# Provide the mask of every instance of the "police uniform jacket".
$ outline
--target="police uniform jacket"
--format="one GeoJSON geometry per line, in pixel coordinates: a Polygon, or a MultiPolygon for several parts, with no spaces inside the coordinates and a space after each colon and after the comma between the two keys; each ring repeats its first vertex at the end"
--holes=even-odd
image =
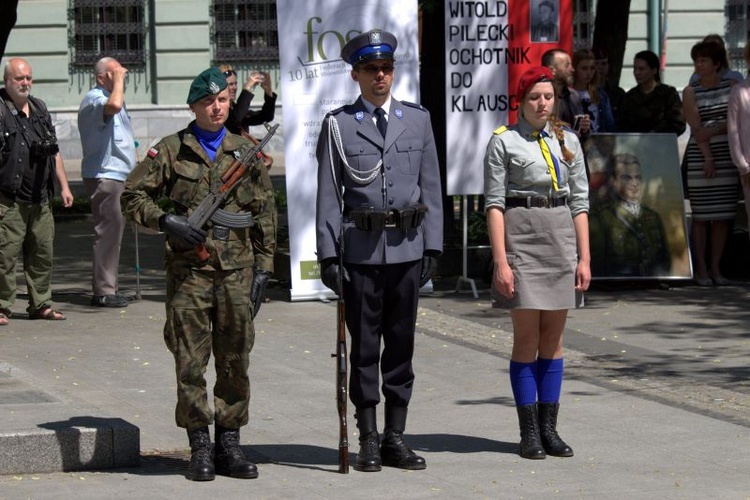
{"type": "Polygon", "coordinates": [[[421,259],[426,250],[442,252],[443,234],[441,182],[436,148],[428,111],[418,105],[391,99],[386,138],[382,137],[360,96],[356,102],[329,113],[324,120],[317,147],[318,171],[318,190],[316,224],[318,261],[338,256],[338,243],[342,217],[337,192],[343,192],[344,214],[343,220],[344,244],[344,260],[349,263],[375,265],[402,263],[421,259]],[[420,227],[407,229],[396,228],[368,231],[357,229],[347,214],[349,210],[366,207],[384,211],[409,207],[417,203],[425,204],[428,210],[420,227]],[[337,120],[344,158],[340,154],[329,130],[330,120],[337,120]],[[348,170],[356,177],[374,169],[381,159],[382,163],[373,179],[365,184],[355,181],[348,170]]]}
{"type": "Polygon", "coordinates": [[[560,145],[550,125],[546,126],[544,130],[548,136],[544,139],[551,153],[558,159],[560,166],[560,179],[558,179],[558,190],[554,191],[548,165],[544,157],[533,127],[521,117],[513,126],[499,128],[491,138],[486,150],[484,175],[485,187],[485,208],[496,206],[504,210],[507,197],[567,197],[567,203],[573,217],[589,210],[588,185],[582,148],[576,134],[567,128],[563,129],[565,146],[576,156],[570,163],[563,158],[560,145]]]}
{"type": "MultiPolygon", "coordinates": [[[[123,212],[138,224],[157,230],[160,217],[165,214],[164,203],[157,204],[156,200],[166,199],[169,211],[188,217],[208,194],[211,185],[218,182],[221,176],[249,142],[240,136],[227,133],[216,154],[215,161],[211,161],[192,131],[193,122],[187,128],[165,138],[153,147],[127,178],[121,200],[123,212]]],[[[228,212],[252,214],[254,225],[246,228],[229,228],[219,239],[211,221],[204,229],[208,232],[205,247],[211,255],[207,262],[200,262],[194,247],[172,236],[167,235],[166,258],[167,265],[182,266],[212,270],[253,267],[257,270],[273,272],[277,216],[272,186],[266,167],[253,165],[229,195],[222,209],[228,212]]]]}

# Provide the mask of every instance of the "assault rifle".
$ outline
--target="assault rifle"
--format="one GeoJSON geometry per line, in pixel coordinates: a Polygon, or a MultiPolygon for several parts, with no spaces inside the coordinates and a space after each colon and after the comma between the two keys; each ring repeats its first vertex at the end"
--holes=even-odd
{"type": "Polygon", "coordinates": [[[339,467],[338,472],[345,474],[349,473],[349,452],[347,418],[347,345],[345,315],[345,305],[343,297],[344,266],[343,261],[344,250],[343,231],[343,221],[342,219],[340,239],[338,290],[337,313],[337,330],[336,353],[331,355],[336,360],[336,397],[339,420],[339,467]]]}
{"type": "MultiPolygon", "coordinates": [[[[275,133],[279,125],[277,124],[269,128],[264,138],[256,145],[247,149],[237,158],[233,162],[221,176],[220,181],[212,186],[208,195],[188,218],[188,224],[195,228],[202,228],[210,220],[218,224],[229,227],[248,227],[253,225],[252,215],[234,214],[221,210],[226,198],[253,164],[262,163],[262,149],[270,140],[275,133]]],[[[200,244],[195,249],[200,260],[207,260],[210,256],[204,245],[200,244]]]]}

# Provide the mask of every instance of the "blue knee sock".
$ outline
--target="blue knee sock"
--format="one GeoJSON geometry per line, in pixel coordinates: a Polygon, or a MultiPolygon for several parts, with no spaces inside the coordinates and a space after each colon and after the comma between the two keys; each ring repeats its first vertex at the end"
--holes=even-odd
{"type": "Polygon", "coordinates": [[[536,367],[537,373],[537,387],[539,398],[539,402],[546,403],[556,403],[559,401],[563,376],[563,358],[550,359],[538,358],[536,367]]]}
{"type": "Polygon", "coordinates": [[[515,402],[517,406],[527,405],[536,403],[537,384],[536,380],[537,366],[537,362],[527,363],[522,363],[511,360],[509,369],[511,384],[515,402]]]}

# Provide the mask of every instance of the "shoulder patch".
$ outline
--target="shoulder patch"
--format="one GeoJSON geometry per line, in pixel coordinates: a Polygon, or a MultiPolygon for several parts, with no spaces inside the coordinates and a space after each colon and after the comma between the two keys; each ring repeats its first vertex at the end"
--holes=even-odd
{"type": "Polygon", "coordinates": [[[493,134],[495,135],[499,135],[508,130],[509,130],[507,126],[504,125],[494,130],[493,134]]]}
{"type": "Polygon", "coordinates": [[[428,111],[423,106],[419,104],[413,103],[406,101],[400,101],[403,105],[414,108],[424,111],[428,111]]]}
{"type": "Polygon", "coordinates": [[[155,148],[151,147],[147,153],[147,156],[152,159],[159,155],[159,151],[155,148]]]}

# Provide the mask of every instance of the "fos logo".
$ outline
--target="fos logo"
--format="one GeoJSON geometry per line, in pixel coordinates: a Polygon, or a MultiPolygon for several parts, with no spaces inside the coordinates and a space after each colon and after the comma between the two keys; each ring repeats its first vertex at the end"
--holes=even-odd
{"type": "Polygon", "coordinates": [[[330,30],[319,32],[314,26],[322,24],[322,19],[316,16],[308,19],[305,32],[307,43],[307,61],[302,64],[312,64],[318,62],[328,62],[329,56],[326,52],[326,48],[336,53],[329,54],[332,59],[338,59],[342,48],[350,39],[362,33],[362,31],[356,30],[350,30],[343,34],[334,30],[330,30]],[[339,43],[331,42],[331,39],[335,40],[339,43]]]}

